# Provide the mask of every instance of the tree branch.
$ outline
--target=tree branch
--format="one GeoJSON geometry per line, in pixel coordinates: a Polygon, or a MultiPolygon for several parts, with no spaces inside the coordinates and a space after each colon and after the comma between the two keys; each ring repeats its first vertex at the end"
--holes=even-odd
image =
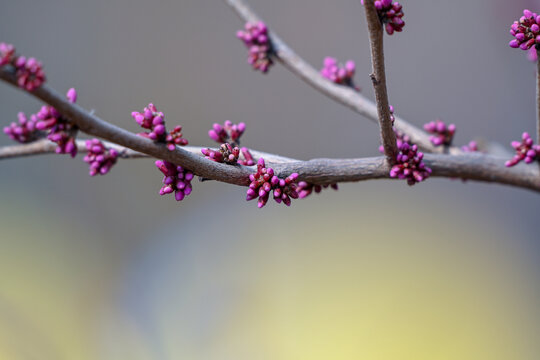
{"type": "MultiPolygon", "coordinates": [[[[475,153],[461,155],[426,154],[423,161],[433,170],[432,177],[441,177],[458,178],[516,186],[540,192],[540,171],[538,167],[522,164],[512,168],[507,168],[504,164],[506,159],[475,153]]],[[[301,180],[320,185],[342,182],[355,182],[374,179],[389,179],[389,169],[384,157],[379,157],[356,159],[314,159],[307,161],[302,161],[257,151],[250,150],[253,156],[273,160],[269,162],[278,176],[284,178],[292,173],[297,172],[301,180]]],[[[0,147],[0,160],[12,158],[55,153],[56,144],[44,139],[32,143],[19,145],[0,147]]],[[[105,142],[106,147],[113,147],[120,153],[122,158],[141,158],[150,156],[109,142],[105,142]]],[[[201,156],[200,147],[186,146],[184,150],[197,156],[201,156]]],[[[82,149],[86,148],[84,140],[78,140],[77,144],[82,149]]],[[[228,165],[229,170],[234,171],[235,166],[228,165]]],[[[220,180],[210,175],[209,179],[220,180]]],[[[240,186],[244,183],[235,183],[240,186]]]]}
{"type": "Polygon", "coordinates": [[[373,71],[371,77],[376,99],[378,118],[380,126],[381,138],[387,160],[392,164],[394,163],[398,152],[395,135],[392,124],[387,91],[384,59],[383,34],[382,25],[375,7],[373,0],[366,0],[364,3],[370,41],[372,67],[373,71]]]}
{"type": "MultiPolygon", "coordinates": [[[[197,147],[188,147],[184,149],[177,147],[175,151],[169,151],[164,144],[159,144],[111,124],[86,111],[79,106],[68,101],[64,97],[48,87],[44,85],[33,91],[27,93],[43,101],[53,107],[85,133],[104,139],[121,146],[120,151],[127,147],[127,155],[134,157],[139,153],[180,165],[192,171],[199,176],[227,183],[245,186],[249,184],[249,175],[254,173],[254,167],[247,167],[239,165],[228,165],[211,161],[204,158],[197,147]]],[[[432,176],[459,178],[488,182],[493,182],[525,188],[540,192],[540,168],[522,164],[512,168],[505,167],[505,159],[483,154],[474,153],[461,155],[426,154],[424,158],[425,164],[433,170],[432,176]]],[[[357,159],[316,159],[308,161],[301,161],[270,154],[252,151],[253,155],[257,157],[263,156],[279,176],[283,178],[295,172],[299,173],[299,180],[304,180],[314,184],[325,184],[372,179],[389,178],[389,167],[384,157],[357,159]]],[[[10,146],[0,149],[1,158],[24,156],[54,151],[51,145],[44,141],[14,147],[10,146]]],[[[17,88],[15,76],[6,66],[0,69],[0,78],[17,88]]]]}
{"type": "MultiPolygon", "coordinates": [[[[200,176],[232,184],[245,185],[249,184],[249,175],[254,170],[243,166],[232,166],[215,162],[208,160],[177,147],[175,151],[169,151],[164,144],[158,144],[148,139],[139,136],[105,121],[94,115],[87,112],[76,104],[72,104],[61,95],[45,85],[29,93],[53,107],[66,117],[82,131],[88,134],[96,136],[145,154],[177,164],[180,164],[200,176]]],[[[14,75],[3,67],[0,71],[0,78],[17,87],[14,75]]]]}
{"type": "MultiPolygon", "coordinates": [[[[55,154],[56,150],[57,144],[46,139],[42,139],[31,143],[5,146],[0,148],[0,160],[22,157],[50,154],[55,154]]],[[[111,142],[103,141],[103,144],[108,148],[114,148],[119,153],[119,157],[125,159],[148,158],[151,156],[111,142]]],[[[300,161],[290,158],[250,149],[250,153],[256,158],[262,157],[270,163],[276,164],[300,161]]],[[[203,147],[191,146],[183,146],[182,150],[202,157],[202,151],[203,147]]],[[[86,140],[77,140],[76,142],[79,150],[87,151],[86,140]]]]}
{"type": "MultiPolygon", "coordinates": [[[[308,84],[320,92],[372,121],[377,123],[379,118],[376,105],[371,101],[351,88],[335,84],[321,76],[319,72],[293,51],[275,32],[268,30],[269,37],[271,41],[276,60],[283,64],[289,71],[298,76],[308,84]]],[[[410,136],[412,142],[416,144],[424,151],[429,152],[441,153],[443,150],[434,146],[429,139],[429,135],[419,128],[396,116],[394,125],[396,129],[410,136]]],[[[261,21],[260,17],[242,0],[224,0],[238,15],[244,22],[257,22],[261,21]]],[[[460,149],[455,147],[451,147],[448,152],[454,154],[458,154],[462,153],[460,149]]]]}

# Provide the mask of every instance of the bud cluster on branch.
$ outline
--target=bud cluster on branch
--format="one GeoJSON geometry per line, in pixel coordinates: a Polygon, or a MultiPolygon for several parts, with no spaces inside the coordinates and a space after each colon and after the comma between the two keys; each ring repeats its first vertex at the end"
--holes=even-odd
{"type": "MultiPolygon", "coordinates": [[[[107,174],[120,158],[145,154],[158,159],[155,164],[164,177],[158,194],[173,194],[176,200],[181,201],[192,192],[192,180],[196,175],[205,180],[212,179],[247,186],[246,200],[256,200],[259,208],[263,208],[271,197],[277,202],[290,206],[293,199],[301,199],[330,186],[337,191],[339,181],[357,181],[371,178],[402,179],[412,186],[432,176],[438,176],[504,183],[540,191],[540,172],[537,167],[514,166],[521,162],[528,164],[540,161],[540,147],[527,132],[523,133],[522,140],[511,144],[516,152],[512,159],[505,161],[488,154],[474,140],[460,148],[452,145],[457,126],[437,120],[426,123],[422,129],[406,122],[394,114],[394,108],[388,103],[382,46],[383,28],[389,36],[404,29],[403,6],[392,0],[361,0],[366,8],[374,72],[371,77],[376,94],[377,104],[373,104],[362,95],[354,80],[357,69],[353,59],[341,64],[333,57],[325,57],[322,70],[315,70],[281,41],[249,8],[242,0],[226,0],[245,21],[245,28],[236,33],[248,49],[248,63],[265,74],[277,59],[294,73],[317,89],[371,119],[380,122],[382,144],[380,150],[387,157],[360,159],[319,159],[304,162],[269,154],[264,154],[240,145],[240,141],[246,130],[245,122],[234,123],[227,119],[223,124],[214,123],[208,134],[209,138],[218,144],[218,148],[192,148],[188,151],[184,150],[188,143],[182,132],[182,126],[178,125],[168,131],[163,113],[151,102],[140,112],[134,111],[130,115],[144,131],[135,136],[86,112],[76,105],[77,93],[73,88],[68,91],[65,100],[44,85],[46,77],[40,62],[34,58],[17,55],[13,45],[0,42],[0,79],[17,86],[47,103],[37,113],[27,116],[20,111],[17,121],[4,128],[4,133],[13,140],[22,144],[14,148],[0,148],[0,158],[28,153],[29,149],[40,140],[47,139],[56,144],[55,152],[77,156],[78,145],[86,149],[85,162],[89,164],[90,176],[107,174]],[[97,137],[81,142],[76,139],[79,132],[97,137]],[[103,142],[108,140],[122,147],[103,142]]],[[[511,47],[535,51],[540,44],[540,16],[525,9],[522,17],[511,26],[511,47]]],[[[48,151],[49,147],[35,146],[35,153],[48,151]]],[[[540,116],[537,129],[540,137],[540,116]]]]}

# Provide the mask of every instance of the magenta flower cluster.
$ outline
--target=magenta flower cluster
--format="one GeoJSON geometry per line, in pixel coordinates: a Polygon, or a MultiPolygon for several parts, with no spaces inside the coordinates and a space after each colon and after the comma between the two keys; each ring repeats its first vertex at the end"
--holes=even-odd
{"type": "Polygon", "coordinates": [[[32,57],[28,58],[24,56],[15,56],[15,48],[13,45],[1,42],[0,45],[0,66],[11,65],[15,70],[18,86],[28,91],[32,91],[41,86],[45,82],[46,78],[41,62],[32,57]]]}
{"type": "MultiPolygon", "coordinates": [[[[77,131],[77,127],[71,124],[54,108],[44,104],[37,114],[32,114],[29,120],[23,112],[18,113],[18,123],[13,122],[10,126],[4,128],[4,133],[17,142],[24,143],[34,141],[47,134],[47,138],[57,144],[56,152],[60,154],[69,154],[74,158],[77,153],[77,148],[75,138],[77,131]]],[[[67,92],[67,97],[70,102],[75,103],[77,98],[76,90],[72,88],[67,92]]]]}
{"type": "Polygon", "coordinates": [[[338,184],[336,183],[328,185],[318,185],[309,183],[304,181],[300,181],[298,184],[297,189],[296,189],[298,193],[300,199],[304,198],[310,195],[314,191],[316,192],[314,193],[319,193],[324,189],[330,187],[335,190],[338,190],[338,184]]]}
{"type": "Polygon", "coordinates": [[[272,49],[269,37],[268,36],[268,30],[266,26],[263,22],[253,23],[245,23],[245,30],[239,30],[237,33],[237,37],[243,41],[249,52],[248,58],[248,62],[255,70],[259,70],[264,73],[268,72],[269,69],[273,62],[270,56],[272,49]]]}
{"type": "Polygon", "coordinates": [[[0,42],[0,67],[3,66],[7,65],[12,63],[15,57],[15,48],[12,44],[8,44],[3,42],[0,42]]]}
{"type": "Polygon", "coordinates": [[[255,174],[251,174],[249,178],[251,182],[247,191],[247,195],[246,200],[249,201],[258,198],[258,207],[261,208],[265,206],[270,196],[270,192],[273,192],[273,197],[276,202],[279,203],[283,202],[286,206],[290,206],[291,202],[291,198],[295,199],[299,198],[296,181],[298,177],[298,173],[294,173],[283,179],[278,178],[274,173],[273,168],[266,168],[264,158],[259,158],[257,165],[257,171],[255,174]]]}
{"type": "Polygon", "coordinates": [[[511,167],[516,165],[520,162],[523,161],[528,164],[536,160],[540,159],[540,145],[535,145],[533,140],[530,135],[526,132],[522,133],[522,138],[521,142],[515,141],[511,143],[512,147],[515,149],[516,153],[512,159],[506,162],[506,167],[511,167]]]}
{"type": "MultiPolygon", "coordinates": [[[[377,10],[380,19],[383,24],[385,24],[385,29],[388,34],[391,35],[395,32],[401,32],[406,23],[402,19],[404,15],[402,8],[402,6],[399,2],[392,3],[393,0],[378,0],[374,2],[375,7],[377,10]]],[[[364,4],[364,0],[361,0],[361,3],[364,4]]]]}
{"type": "Polygon", "coordinates": [[[509,44],[511,48],[519,48],[523,50],[529,50],[536,44],[540,44],[540,16],[537,14],[525,9],[521,18],[513,23],[510,30],[511,35],[515,37],[509,44]]]}
{"type": "Polygon", "coordinates": [[[114,149],[108,149],[99,139],[93,138],[95,139],[86,140],[85,145],[86,143],[87,154],[84,158],[84,161],[89,164],[89,175],[92,176],[98,175],[103,175],[107,174],[110,170],[116,163],[117,159],[119,155],[118,151],[114,149]]]}
{"type": "Polygon", "coordinates": [[[359,89],[354,85],[353,78],[355,74],[356,67],[354,61],[350,60],[347,61],[344,66],[338,63],[337,59],[332,57],[326,57],[323,62],[323,67],[320,71],[322,76],[337,84],[348,86],[353,88],[359,91],[359,89]]]}
{"type": "Polygon", "coordinates": [[[233,124],[230,120],[226,120],[223,125],[217,124],[219,123],[214,123],[212,129],[208,131],[208,134],[211,139],[220,144],[229,142],[235,145],[239,145],[240,141],[239,140],[243,134],[246,128],[246,124],[242,122],[238,124],[233,124]]]}
{"type": "Polygon", "coordinates": [[[424,125],[424,129],[431,134],[430,139],[433,145],[438,146],[444,145],[445,146],[450,146],[452,142],[457,127],[453,124],[447,125],[439,119],[435,120],[437,121],[432,121],[424,125]]]}
{"type": "Polygon", "coordinates": [[[230,143],[224,143],[220,146],[219,150],[215,150],[207,148],[200,149],[201,151],[206,158],[215,162],[231,164],[236,164],[240,155],[240,150],[237,146],[233,147],[230,143]]]}
{"type": "Polygon", "coordinates": [[[464,152],[477,152],[480,150],[476,141],[471,141],[466,145],[462,146],[461,149],[464,152]]]}
{"type": "Polygon", "coordinates": [[[242,147],[241,150],[242,156],[243,154],[243,159],[238,159],[238,163],[245,166],[251,166],[255,165],[255,162],[253,157],[248,148],[244,147],[242,147]]]}
{"type": "Polygon", "coordinates": [[[22,112],[18,112],[18,123],[12,122],[10,126],[6,126],[3,130],[5,134],[9,136],[11,139],[20,143],[26,143],[34,141],[41,137],[42,134],[37,130],[36,125],[38,121],[37,115],[32,115],[30,119],[22,112]]]}
{"type": "MultiPolygon", "coordinates": [[[[13,122],[10,126],[4,128],[4,133],[17,142],[24,143],[34,141],[47,134],[47,138],[57,144],[56,152],[60,154],[69,154],[74,158],[77,153],[77,146],[75,140],[77,130],[76,126],[72,125],[54,108],[44,104],[37,114],[32,114],[29,120],[23,112],[18,113],[18,123],[13,122]]],[[[75,89],[71,87],[68,91],[66,96],[71,103],[75,103],[77,99],[77,94],[75,89]]]]}
{"type": "Polygon", "coordinates": [[[398,147],[399,152],[396,158],[396,162],[390,171],[390,177],[407,180],[408,185],[413,185],[419,182],[423,181],[429,177],[432,171],[430,168],[426,167],[423,161],[423,153],[419,151],[417,145],[412,145],[407,142],[402,142],[398,147]]]}
{"type": "Polygon", "coordinates": [[[208,148],[201,149],[201,151],[206,158],[213,161],[223,163],[234,164],[238,163],[242,165],[249,166],[255,165],[253,157],[248,148],[245,147],[239,148],[240,143],[240,139],[246,128],[246,124],[242,122],[237,124],[232,123],[230,120],[226,120],[223,125],[214,122],[212,129],[208,131],[209,137],[216,142],[221,144],[220,148],[216,150],[208,148]],[[239,158],[242,153],[243,159],[239,158]]]}
{"type": "Polygon", "coordinates": [[[192,172],[182,167],[163,160],[159,160],[155,162],[155,164],[159,170],[163,173],[164,177],[162,181],[163,185],[158,193],[162,196],[166,194],[175,193],[175,198],[177,201],[181,201],[192,192],[192,187],[191,182],[194,176],[192,172]]]}
{"type": "MultiPolygon", "coordinates": [[[[36,130],[49,131],[47,138],[57,144],[56,152],[60,154],[69,154],[73,157],[75,157],[77,153],[77,146],[75,140],[76,134],[78,129],[65,118],[53,107],[46,105],[45,104],[35,116],[37,117],[36,130]]],[[[77,99],[77,94],[76,89],[72,88],[68,90],[66,96],[71,103],[75,103],[77,99]]]]}
{"type": "Polygon", "coordinates": [[[182,131],[182,126],[178,125],[174,127],[172,131],[167,134],[165,140],[166,141],[168,150],[173,151],[175,150],[176,146],[184,146],[188,145],[188,140],[182,137],[183,136],[182,131]]]}
{"type": "Polygon", "coordinates": [[[173,131],[169,133],[167,132],[163,112],[158,111],[154,104],[150,103],[147,107],[144,108],[142,112],[132,112],[132,117],[142,128],[150,130],[147,132],[139,133],[138,135],[152,140],[157,142],[166,143],[168,150],[172,151],[176,150],[176,146],[184,146],[188,144],[188,140],[182,137],[182,127],[179,125],[174,127],[173,131]]]}

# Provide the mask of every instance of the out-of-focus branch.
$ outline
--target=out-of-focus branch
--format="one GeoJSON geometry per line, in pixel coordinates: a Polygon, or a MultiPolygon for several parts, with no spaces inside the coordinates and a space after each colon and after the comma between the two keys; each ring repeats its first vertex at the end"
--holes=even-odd
{"type": "Polygon", "coordinates": [[[383,35],[382,25],[375,7],[373,0],[366,0],[364,3],[370,41],[372,69],[371,79],[374,89],[375,95],[382,142],[385,154],[388,160],[391,164],[395,161],[398,151],[390,113],[390,108],[387,91],[384,58],[383,35]]]}

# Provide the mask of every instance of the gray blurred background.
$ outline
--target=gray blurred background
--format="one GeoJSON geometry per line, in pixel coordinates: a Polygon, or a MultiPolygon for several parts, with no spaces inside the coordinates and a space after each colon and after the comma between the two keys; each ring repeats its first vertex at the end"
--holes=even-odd
{"type": "MultiPolygon", "coordinates": [[[[434,179],[410,188],[404,182],[380,181],[341,185],[338,192],[328,190],[285,208],[272,202],[259,211],[254,202],[244,202],[244,188],[210,182],[194,182],[194,192],[182,203],[158,195],[161,178],[151,159],[120,161],[108,176],[91,178],[82,159],[53,155],[0,162],[0,355],[9,358],[147,359],[162,358],[220,359],[389,358],[414,359],[533,359],[538,349],[540,250],[538,226],[539,195],[528,191],[497,185],[434,179]]],[[[19,53],[43,60],[49,85],[64,93],[71,86],[78,90],[80,104],[110,122],[133,131],[139,131],[129,114],[154,101],[170,125],[181,124],[191,144],[211,146],[207,131],[213,123],[228,120],[247,123],[243,145],[296,158],[377,156],[378,127],[321,95],[277,64],[266,76],[252,70],[246,62],[246,50],[234,33],[244,25],[223,1],[61,0],[3,0],[0,9],[0,40],[15,44],[19,53]]],[[[405,31],[385,39],[390,100],[398,114],[418,126],[437,118],[457,125],[456,145],[462,145],[478,135],[507,145],[524,131],[535,132],[535,70],[524,52],[509,48],[509,27],[525,7],[540,9],[540,1],[450,1],[404,0],[405,31]]],[[[359,0],[249,0],[256,12],[295,50],[318,69],[326,55],[357,62],[356,81],[372,99],[368,42],[363,11],[359,0]]],[[[42,104],[6,84],[0,88],[3,127],[16,119],[17,112],[35,113],[42,104]]],[[[0,146],[11,143],[2,136],[0,146]]]]}

